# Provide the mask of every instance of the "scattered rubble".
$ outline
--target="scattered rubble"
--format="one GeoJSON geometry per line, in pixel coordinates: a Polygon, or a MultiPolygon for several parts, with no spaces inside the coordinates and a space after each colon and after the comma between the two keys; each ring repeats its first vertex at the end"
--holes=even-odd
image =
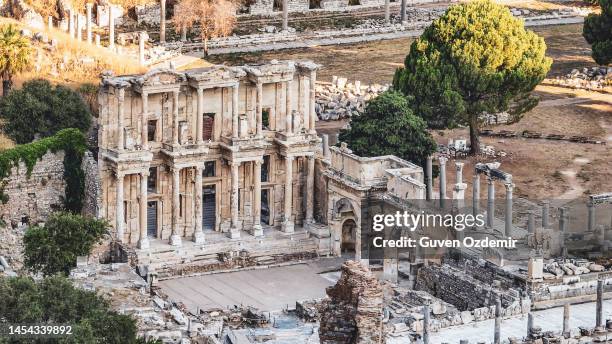
{"type": "Polygon", "coordinates": [[[347,78],[334,76],[331,83],[317,83],[316,90],[316,102],[315,109],[319,119],[325,121],[349,118],[353,116],[358,116],[365,110],[366,102],[389,89],[389,85],[381,85],[377,84],[362,86],[360,80],[349,84],[347,78]]]}
{"type": "Polygon", "coordinates": [[[554,79],[547,79],[547,82],[553,85],[568,87],[576,89],[583,89],[595,91],[602,91],[608,89],[612,91],[612,67],[599,66],[589,68],[585,67],[580,70],[574,69],[569,73],[563,76],[558,76],[554,79]]]}

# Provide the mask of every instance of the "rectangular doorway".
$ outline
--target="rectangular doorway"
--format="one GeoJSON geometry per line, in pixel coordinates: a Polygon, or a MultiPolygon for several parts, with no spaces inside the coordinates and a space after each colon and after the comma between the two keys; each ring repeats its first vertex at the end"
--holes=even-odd
{"type": "Polygon", "coordinates": [[[203,207],[202,212],[202,222],[203,230],[214,231],[216,223],[216,192],[215,185],[208,185],[204,186],[203,185],[202,202],[203,207]]]}
{"type": "Polygon", "coordinates": [[[157,235],[158,214],[157,207],[158,202],[156,201],[149,201],[147,204],[147,236],[150,237],[155,238],[157,235]]]}
{"type": "Polygon", "coordinates": [[[270,225],[270,210],[269,203],[270,189],[262,189],[261,192],[261,209],[260,220],[262,224],[270,225]]]}

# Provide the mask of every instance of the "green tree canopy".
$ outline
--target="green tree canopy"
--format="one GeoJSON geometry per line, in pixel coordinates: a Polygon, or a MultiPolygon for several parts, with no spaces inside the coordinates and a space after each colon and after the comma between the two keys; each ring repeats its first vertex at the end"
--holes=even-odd
{"type": "Polygon", "coordinates": [[[70,128],[76,128],[83,132],[87,131],[91,124],[91,114],[87,106],[77,92],[63,86],[53,86],[48,80],[33,80],[25,83],[22,89],[14,90],[0,101],[0,117],[4,120],[3,129],[8,136],[18,144],[29,143],[37,137],[45,137],[52,136],[61,129],[70,128]]]}
{"type": "Polygon", "coordinates": [[[12,24],[0,26],[0,72],[3,82],[3,96],[8,95],[12,86],[13,76],[28,69],[31,65],[32,50],[28,39],[22,36],[18,29],[12,24]]]}
{"type": "Polygon", "coordinates": [[[508,111],[518,120],[520,115],[537,104],[537,100],[528,94],[546,76],[552,61],[545,56],[546,47],[543,39],[531,31],[525,30],[522,20],[513,17],[507,8],[487,0],[479,0],[451,6],[441,18],[436,19],[412,45],[402,68],[397,69],[392,86],[406,95],[415,113],[425,119],[431,128],[446,128],[469,124],[472,153],[479,153],[479,137],[480,117],[484,112],[492,113],[508,111]]]}
{"type": "Polygon", "coordinates": [[[395,155],[406,160],[422,164],[426,157],[434,152],[436,148],[436,144],[426,127],[425,121],[413,114],[406,99],[400,92],[388,91],[369,101],[363,114],[357,117],[353,117],[350,124],[350,129],[341,131],[339,140],[346,142],[357,155],[370,157],[384,155],[395,155]]]}
{"type": "Polygon", "coordinates": [[[24,236],[24,246],[25,266],[32,271],[41,272],[45,275],[52,275],[58,273],[68,274],[71,268],[76,266],[77,256],[88,255],[93,247],[107,231],[108,226],[105,221],[68,213],[55,213],[49,218],[44,227],[35,226],[29,227],[24,236]]]}
{"type": "Polygon", "coordinates": [[[0,278],[0,312],[3,320],[10,324],[69,324],[73,326],[72,335],[59,338],[35,338],[13,339],[0,338],[0,343],[76,343],[80,344],[85,343],[129,344],[146,343],[142,338],[137,338],[137,332],[135,320],[128,315],[123,315],[111,310],[108,302],[93,292],[77,289],[65,277],[53,276],[37,282],[28,277],[0,278]]]}
{"type": "Polygon", "coordinates": [[[589,14],[585,20],[583,28],[583,35],[587,42],[592,45],[592,57],[599,65],[607,65],[612,63],[612,0],[599,0],[601,10],[600,14],[593,13],[589,14]]]}

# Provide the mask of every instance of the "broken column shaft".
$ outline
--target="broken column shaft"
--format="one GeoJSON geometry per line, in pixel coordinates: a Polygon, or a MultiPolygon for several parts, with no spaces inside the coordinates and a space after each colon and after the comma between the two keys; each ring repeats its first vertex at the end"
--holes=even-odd
{"type": "Polygon", "coordinates": [[[569,325],[570,308],[570,304],[568,303],[567,302],[564,306],[563,319],[563,331],[562,333],[566,338],[569,337],[570,330],[569,325]]]}
{"type": "Polygon", "coordinates": [[[596,328],[603,328],[603,300],[604,282],[601,278],[597,282],[597,289],[596,310],[596,328]]]}
{"type": "Polygon", "coordinates": [[[423,319],[423,344],[429,344],[429,327],[430,313],[430,309],[429,305],[425,304],[423,308],[423,314],[424,318],[423,319]]]}
{"type": "Polygon", "coordinates": [[[500,344],[501,342],[501,299],[497,297],[495,307],[495,318],[494,339],[494,343],[496,344],[500,344]]]}
{"type": "Polygon", "coordinates": [[[531,338],[532,333],[534,325],[534,322],[533,315],[530,311],[528,314],[527,329],[527,337],[530,338],[531,338]]]}

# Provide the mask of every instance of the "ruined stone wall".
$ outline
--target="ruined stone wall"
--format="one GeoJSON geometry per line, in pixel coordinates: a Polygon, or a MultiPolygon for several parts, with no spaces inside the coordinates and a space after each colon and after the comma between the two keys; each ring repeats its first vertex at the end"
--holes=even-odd
{"type": "Polygon", "coordinates": [[[327,10],[339,10],[344,9],[349,6],[349,1],[347,0],[321,0],[320,4],[322,9],[327,10]]]}
{"type": "Polygon", "coordinates": [[[452,254],[444,257],[443,263],[447,264],[463,271],[475,279],[485,284],[493,285],[494,283],[498,283],[500,288],[507,289],[518,287],[522,284],[514,279],[514,277],[495,265],[482,259],[475,259],[459,254],[452,254]]]}
{"type": "Polygon", "coordinates": [[[363,265],[354,261],[346,261],[342,267],[342,274],[336,285],[327,289],[328,300],[324,301],[321,312],[321,318],[319,332],[320,343],[336,343],[375,344],[384,342],[382,327],[383,311],[383,289],[375,276],[363,265]]]}
{"type": "Polygon", "coordinates": [[[288,8],[289,12],[304,12],[309,10],[309,0],[288,0],[288,8]]]}
{"type": "Polygon", "coordinates": [[[274,1],[272,0],[257,0],[249,6],[249,13],[255,15],[268,15],[272,13],[273,11],[273,5],[274,1]]]}
{"type": "Polygon", "coordinates": [[[101,184],[98,166],[91,152],[87,151],[83,156],[82,167],[85,176],[84,187],[83,209],[82,214],[93,217],[98,217],[100,214],[99,210],[102,201],[101,198],[101,184]]]}
{"type": "Polygon", "coordinates": [[[139,5],[135,6],[135,12],[138,24],[142,24],[151,25],[151,26],[160,24],[160,3],[148,3],[150,4],[139,5]]]}

